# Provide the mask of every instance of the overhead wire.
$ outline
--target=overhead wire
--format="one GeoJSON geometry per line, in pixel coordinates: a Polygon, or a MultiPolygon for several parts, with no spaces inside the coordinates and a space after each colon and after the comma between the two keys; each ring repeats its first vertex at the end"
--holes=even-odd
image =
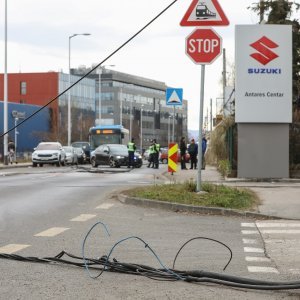
{"type": "Polygon", "coordinates": [[[8,130],[0,135],[0,137],[2,137],[15,129],[30,119],[48,106],[53,102],[55,101],[64,94],[98,68],[110,58],[118,52],[136,37],[149,26],[179,0],[174,0],[166,7],[161,11],[145,25],[134,34],[127,40],[116,49],[104,59],[76,81],[67,88],[52,99],[33,113],[26,118],[20,121],[19,123],[12,127],[8,130]]]}

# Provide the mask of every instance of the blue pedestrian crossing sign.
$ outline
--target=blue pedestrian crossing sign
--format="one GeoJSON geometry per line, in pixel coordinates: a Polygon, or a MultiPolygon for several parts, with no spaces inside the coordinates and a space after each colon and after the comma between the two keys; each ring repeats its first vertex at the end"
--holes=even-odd
{"type": "Polygon", "coordinates": [[[183,89],[181,88],[167,88],[166,91],[166,104],[169,105],[178,106],[182,105],[183,99],[183,89]]]}

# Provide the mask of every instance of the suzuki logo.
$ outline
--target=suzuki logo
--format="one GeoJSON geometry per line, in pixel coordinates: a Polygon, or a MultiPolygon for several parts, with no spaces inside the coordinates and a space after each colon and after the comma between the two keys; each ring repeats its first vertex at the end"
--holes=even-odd
{"type": "Polygon", "coordinates": [[[268,64],[271,61],[278,57],[279,56],[268,48],[276,48],[279,46],[265,36],[262,37],[262,38],[255,42],[249,45],[259,52],[260,53],[254,53],[250,55],[251,57],[255,59],[259,62],[264,65],[268,64]]]}

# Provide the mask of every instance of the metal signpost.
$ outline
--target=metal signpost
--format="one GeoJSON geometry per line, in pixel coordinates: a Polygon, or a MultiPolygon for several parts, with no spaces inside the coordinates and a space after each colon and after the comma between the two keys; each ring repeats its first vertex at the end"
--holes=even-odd
{"type": "MultiPolygon", "coordinates": [[[[201,192],[201,178],[202,156],[202,139],[203,117],[204,92],[205,72],[205,65],[210,64],[221,55],[222,49],[222,39],[213,29],[205,27],[206,28],[196,28],[186,39],[186,53],[194,63],[201,64],[200,102],[199,121],[198,159],[197,188],[197,192],[201,192]]],[[[197,0],[193,0],[182,20],[180,24],[182,26],[211,26],[209,25],[220,26],[229,25],[229,22],[217,0],[205,0],[200,2],[197,0]]]]}
{"type": "MultiPolygon", "coordinates": [[[[175,129],[175,106],[182,106],[183,98],[183,89],[181,88],[167,88],[166,91],[166,104],[170,106],[173,106],[173,126],[172,141],[170,144],[168,139],[168,172],[172,173],[177,171],[177,158],[178,146],[175,142],[175,133],[174,135],[175,129]]],[[[169,126],[168,128],[168,135],[169,133],[169,126]]]]}

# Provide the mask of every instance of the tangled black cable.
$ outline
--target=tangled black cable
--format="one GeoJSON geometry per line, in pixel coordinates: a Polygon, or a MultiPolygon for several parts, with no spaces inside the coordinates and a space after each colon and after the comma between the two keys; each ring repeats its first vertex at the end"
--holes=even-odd
{"type": "Polygon", "coordinates": [[[232,251],[228,246],[221,242],[210,238],[202,237],[196,237],[189,240],[183,244],[175,256],[172,269],[166,267],[152,248],[144,240],[139,237],[133,236],[125,238],[114,244],[108,255],[104,255],[99,258],[88,258],[84,256],[84,250],[87,239],[92,230],[98,225],[102,225],[109,236],[109,233],[106,226],[102,222],[98,222],[91,227],[84,239],[82,247],[83,257],[78,256],[62,251],[54,257],[46,257],[42,258],[34,257],[25,257],[14,254],[8,254],[0,253],[0,258],[4,259],[8,259],[26,262],[55,264],[64,265],[70,265],[84,268],[88,271],[90,276],[93,278],[97,278],[105,272],[113,272],[132,275],[143,276],[154,280],[167,281],[184,281],[190,283],[210,283],[238,288],[262,290],[281,290],[300,289],[300,281],[278,282],[258,280],[200,270],[196,270],[184,271],[175,269],[175,263],[178,256],[182,249],[193,240],[200,239],[204,239],[219,243],[225,247],[230,251],[230,258],[223,270],[228,266],[232,258],[232,251]],[[163,268],[154,268],[150,266],[133,263],[120,262],[115,258],[109,259],[115,248],[120,244],[130,239],[135,239],[143,244],[145,248],[153,254],[163,268]],[[91,276],[89,268],[100,272],[96,277],[91,276]]]}

